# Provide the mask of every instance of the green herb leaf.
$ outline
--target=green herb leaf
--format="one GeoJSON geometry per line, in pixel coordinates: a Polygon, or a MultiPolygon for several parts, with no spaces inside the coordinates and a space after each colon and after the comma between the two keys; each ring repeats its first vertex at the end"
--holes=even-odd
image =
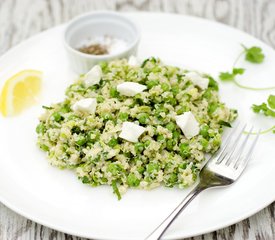
{"type": "Polygon", "coordinates": [[[261,105],[255,105],[255,103],[252,107],[252,110],[256,113],[262,113],[266,116],[268,116],[275,117],[275,111],[274,111],[269,108],[268,107],[266,103],[262,103],[261,105]]]}
{"type": "Polygon", "coordinates": [[[221,72],[219,76],[220,80],[225,81],[230,81],[234,80],[235,76],[235,75],[229,72],[221,72]]]}
{"type": "Polygon", "coordinates": [[[218,91],[219,89],[218,83],[210,76],[207,76],[209,80],[208,88],[212,88],[213,90],[218,91]]]}
{"type": "Polygon", "coordinates": [[[269,96],[267,101],[270,108],[275,109],[275,95],[271,95],[269,96]]]}
{"type": "Polygon", "coordinates": [[[236,75],[242,75],[245,71],[245,69],[241,68],[234,68],[233,67],[232,72],[221,72],[219,76],[219,78],[223,81],[233,81],[235,79],[236,75]]]}
{"type": "Polygon", "coordinates": [[[221,120],[217,123],[223,126],[231,128],[232,127],[230,123],[222,120],[221,120]]]}
{"type": "Polygon", "coordinates": [[[258,64],[263,62],[265,57],[265,55],[263,53],[261,48],[259,47],[253,46],[249,48],[248,48],[243,45],[245,52],[245,59],[250,62],[253,63],[254,63],[258,64]]]}
{"type": "Polygon", "coordinates": [[[52,108],[54,107],[43,106],[41,107],[48,110],[54,109],[52,108]]]}
{"type": "Polygon", "coordinates": [[[117,195],[119,201],[121,199],[121,195],[117,186],[117,184],[115,180],[113,180],[112,183],[113,192],[117,195]]]}
{"type": "Polygon", "coordinates": [[[232,73],[236,76],[237,75],[242,75],[245,71],[245,69],[243,68],[233,68],[233,69],[232,73]]]}

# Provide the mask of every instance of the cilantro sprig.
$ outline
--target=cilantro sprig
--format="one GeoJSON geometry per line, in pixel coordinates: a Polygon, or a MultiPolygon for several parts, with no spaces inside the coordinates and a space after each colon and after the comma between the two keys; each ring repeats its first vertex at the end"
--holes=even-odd
{"type": "MultiPolygon", "coordinates": [[[[265,116],[274,117],[275,119],[275,95],[269,95],[268,99],[266,104],[265,102],[259,105],[254,104],[252,105],[252,109],[255,113],[260,114],[264,114],[265,116]]],[[[261,132],[260,133],[260,134],[264,134],[273,131],[271,132],[275,133],[275,125],[270,128],[261,132]]]]}
{"type": "Polygon", "coordinates": [[[237,74],[238,75],[240,75],[244,74],[245,70],[244,68],[237,68],[235,67],[237,63],[242,56],[245,56],[245,60],[251,63],[255,64],[259,64],[263,62],[265,58],[265,56],[261,48],[256,46],[248,47],[244,46],[246,45],[241,44],[243,50],[239,55],[234,62],[232,70],[227,72],[220,72],[219,77],[221,81],[225,81],[234,83],[237,86],[244,89],[257,91],[260,90],[270,90],[275,89],[275,86],[263,88],[256,88],[248,86],[243,85],[236,81],[237,74]]]}
{"type": "Polygon", "coordinates": [[[242,75],[245,71],[245,69],[241,68],[233,68],[231,72],[221,72],[219,76],[220,80],[225,81],[234,81],[236,76],[238,75],[242,75]]]}
{"type": "Polygon", "coordinates": [[[248,49],[245,45],[241,44],[241,45],[244,49],[243,53],[245,54],[245,59],[250,62],[252,63],[259,64],[263,62],[265,57],[265,55],[263,53],[261,48],[256,46],[253,46],[249,48],[248,49]]]}
{"type": "Polygon", "coordinates": [[[266,116],[274,117],[275,119],[275,95],[270,95],[268,98],[267,103],[263,103],[259,105],[253,104],[252,106],[252,110],[256,113],[262,113],[266,116]]]}

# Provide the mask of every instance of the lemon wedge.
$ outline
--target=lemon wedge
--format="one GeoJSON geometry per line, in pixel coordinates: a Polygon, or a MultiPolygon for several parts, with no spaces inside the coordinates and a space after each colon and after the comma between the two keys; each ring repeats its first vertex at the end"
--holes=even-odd
{"type": "Polygon", "coordinates": [[[23,110],[31,106],[37,102],[37,97],[41,89],[42,81],[42,72],[35,70],[24,70],[19,72],[7,80],[4,85],[0,98],[0,111],[3,116],[12,116],[20,114],[23,110]]]}

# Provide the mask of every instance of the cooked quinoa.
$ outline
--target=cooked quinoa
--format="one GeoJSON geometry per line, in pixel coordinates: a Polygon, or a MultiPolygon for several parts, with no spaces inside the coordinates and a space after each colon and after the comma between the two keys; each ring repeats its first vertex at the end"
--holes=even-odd
{"type": "Polygon", "coordinates": [[[120,200],[120,195],[126,191],[128,187],[148,189],[163,185],[167,187],[175,187],[184,188],[193,184],[200,169],[206,153],[213,153],[220,147],[223,125],[227,125],[235,119],[237,115],[236,110],[229,109],[219,100],[217,83],[211,76],[199,73],[202,77],[209,79],[208,87],[204,90],[194,85],[186,76],[188,71],[172,66],[164,65],[160,60],[153,58],[148,58],[141,65],[135,66],[129,65],[126,59],[118,60],[107,63],[101,63],[102,75],[99,83],[88,87],[84,84],[85,76],[80,76],[78,80],[66,89],[66,99],[62,102],[45,107],[45,113],[39,118],[40,122],[36,129],[38,136],[38,146],[47,153],[50,164],[62,168],[74,169],[79,179],[84,183],[92,186],[111,185],[115,194],[120,200]],[[187,139],[175,121],[175,117],[189,111],[195,116],[200,128],[199,133],[194,137],[187,139]],[[138,139],[138,142],[131,142],[119,137],[122,125],[125,121],[134,123],[146,129],[138,139]],[[146,90],[131,97],[121,95],[117,90],[116,86],[126,81],[138,83],[147,86],[146,90]],[[74,111],[72,107],[78,100],[95,97],[97,104],[94,114],[74,111]]]}

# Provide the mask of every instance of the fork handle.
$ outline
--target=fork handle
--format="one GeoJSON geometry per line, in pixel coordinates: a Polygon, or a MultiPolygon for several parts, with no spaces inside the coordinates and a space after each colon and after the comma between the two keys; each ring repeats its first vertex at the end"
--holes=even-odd
{"type": "Polygon", "coordinates": [[[186,208],[189,203],[202,191],[206,188],[202,187],[199,183],[183,200],[173,211],[150,235],[147,236],[145,240],[157,240],[161,238],[161,237],[167,229],[176,218],[182,211],[182,210],[186,208]]]}

